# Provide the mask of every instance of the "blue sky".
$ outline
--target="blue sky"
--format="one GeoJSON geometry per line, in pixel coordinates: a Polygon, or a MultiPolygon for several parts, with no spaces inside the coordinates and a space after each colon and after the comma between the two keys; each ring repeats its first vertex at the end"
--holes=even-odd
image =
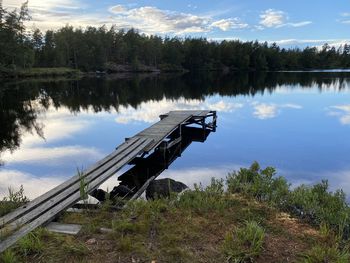
{"type": "MultiPolygon", "coordinates": [[[[156,0],[149,1],[109,0],[96,1],[64,0],[28,0],[33,19],[29,23],[29,27],[38,27],[44,30],[51,29],[56,29],[66,24],[85,27],[90,25],[99,26],[105,24],[109,26],[113,24],[118,28],[126,28],[134,27],[147,34],[154,34],[174,36],[202,36],[213,40],[231,39],[252,40],[275,42],[283,46],[292,46],[321,45],[326,42],[331,44],[338,45],[350,39],[350,3],[346,1],[317,1],[313,0],[303,1],[299,0],[289,1],[278,0],[212,1],[192,1],[182,0],[178,1],[156,0]]],[[[3,0],[5,7],[18,7],[23,0],[3,0]]]]}

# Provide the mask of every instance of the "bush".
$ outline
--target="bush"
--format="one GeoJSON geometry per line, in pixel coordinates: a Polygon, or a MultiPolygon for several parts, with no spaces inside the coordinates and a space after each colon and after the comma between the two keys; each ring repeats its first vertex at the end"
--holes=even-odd
{"type": "Polygon", "coordinates": [[[333,193],[328,191],[328,181],[325,180],[320,183],[313,186],[308,186],[302,185],[291,191],[290,196],[289,204],[291,212],[295,213],[313,223],[319,225],[325,223],[335,230],[339,231],[340,234],[346,234],[346,238],[348,238],[348,230],[350,222],[350,209],[346,202],[346,198],[344,193],[342,190],[338,190],[333,193]]]}
{"type": "Polygon", "coordinates": [[[254,162],[250,168],[241,168],[238,172],[234,172],[228,175],[226,181],[229,193],[240,193],[246,196],[255,198],[260,201],[264,201],[280,209],[298,216],[316,225],[324,223],[329,226],[345,239],[350,239],[350,208],[346,202],[346,198],[344,193],[341,189],[331,193],[328,189],[328,181],[323,181],[313,186],[302,185],[290,191],[290,184],[282,177],[276,177],[276,170],[270,166],[262,170],[258,163],[254,162]]]}
{"type": "Polygon", "coordinates": [[[3,200],[0,201],[0,216],[2,216],[6,214],[19,207],[25,203],[29,201],[29,199],[25,196],[23,187],[22,184],[20,188],[17,192],[15,191],[11,188],[8,189],[9,192],[7,197],[4,197],[3,200]]]}
{"type": "Polygon", "coordinates": [[[250,168],[241,168],[238,173],[235,171],[227,176],[226,181],[229,193],[241,193],[247,196],[251,196],[260,201],[265,201],[280,208],[284,208],[288,202],[289,194],[289,185],[286,180],[282,177],[273,178],[276,174],[276,170],[272,167],[268,167],[262,170],[257,162],[254,162],[250,168]]]}
{"type": "Polygon", "coordinates": [[[238,228],[233,231],[228,233],[225,238],[223,247],[224,249],[224,253],[226,254],[228,262],[233,262],[237,263],[246,262],[252,262],[255,258],[259,256],[262,250],[265,234],[265,230],[254,221],[247,221],[244,226],[238,228]]]}

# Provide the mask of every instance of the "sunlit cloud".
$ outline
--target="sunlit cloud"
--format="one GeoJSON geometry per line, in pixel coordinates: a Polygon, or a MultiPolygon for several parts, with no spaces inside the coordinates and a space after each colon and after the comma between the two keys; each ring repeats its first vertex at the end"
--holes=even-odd
{"type": "MultiPolygon", "coordinates": [[[[132,4],[111,6],[104,11],[89,11],[89,3],[77,0],[63,0],[61,1],[55,0],[43,2],[38,0],[29,1],[29,11],[33,19],[26,24],[31,28],[40,28],[41,30],[58,29],[67,24],[77,27],[98,26],[106,25],[109,26],[114,25],[118,29],[126,29],[135,28],[146,34],[172,34],[205,33],[210,32],[216,29],[224,31],[247,28],[249,24],[242,22],[238,17],[230,17],[223,19],[215,19],[215,15],[210,14],[206,15],[200,15],[170,10],[166,10],[151,6],[146,6],[136,7],[132,4]]],[[[10,0],[5,2],[4,7],[19,8],[23,1],[19,0],[10,0]]],[[[190,8],[194,10],[196,6],[191,5],[190,8]]]]}
{"type": "Polygon", "coordinates": [[[287,19],[286,17],[286,13],[282,11],[271,9],[269,9],[265,11],[260,15],[261,21],[260,19],[260,23],[261,25],[267,27],[277,27],[283,25],[287,19]]]}
{"type": "Polygon", "coordinates": [[[348,105],[340,105],[332,106],[328,108],[328,115],[338,117],[340,122],[344,125],[350,125],[350,104],[348,105]]]}
{"type": "Polygon", "coordinates": [[[271,103],[267,104],[268,103],[261,103],[255,102],[253,103],[252,103],[254,110],[253,115],[257,118],[262,120],[274,118],[279,115],[280,111],[284,108],[295,109],[302,109],[302,106],[295,104],[275,104],[271,103]]]}
{"type": "Polygon", "coordinates": [[[243,29],[248,27],[249,26],[248,24],[241,21],[237,18],[233,18],[229,19],[223,19],[216,21],[211,24],[211,27],[216,27],[222,30],[223,31],[227,31],[233,29],[243,29]]]}
{"type": "Polygon", "coordinates": [[[129,28],[133,27],[147,33],[172,33],[176,34],[193,33],[208,32],[215,28],[217,28],[223,31],[227,31],[233,29],[241,29],[249,26],[238,18],[231,18],[216,20],[211,16],[196,15],[189,13],[185,13],[174,11],[164,10],[151,6],[146,6],[128,9],[127,7],[120,5],[109,7],[109,11],[114,14],[113,18],[117,25],[129,28]]]}
{"type": "MultiPolygon", "coordinates": [[[[263,12],[260,16],[260,20],[259,25],[268,28],[278,28],[287,26],[292,27],[300,27],[308,25],[312,23],[311,21],[290,22],[286,22],[289,20],[288,14],[284,12],[279,10],[269,9],[263,12]]],[[[257,29],[264,29],[261,27],[257,27],[257,29]]]]}
{"type": "Polygon", "coordinates": [[[118,123],[126,124],[132,122],[144,122],[151,123],[159,120],[159,115],[170,111],[177,110],[215,110],[221,112],[231,112],[235,110],[239,109],[243,107],[243,103],[237,103],[227,102],[221,99],[217,101],[210,102],[206,99],[205,101],[194,99],[187,100],[183,98],[176,100],[171,100],[164,98],[159,101],[155,101],[151,100],[146,102],[142,102],[137,109],[130,107],[120,107],[118,117],[114,120],[118,123]]]}

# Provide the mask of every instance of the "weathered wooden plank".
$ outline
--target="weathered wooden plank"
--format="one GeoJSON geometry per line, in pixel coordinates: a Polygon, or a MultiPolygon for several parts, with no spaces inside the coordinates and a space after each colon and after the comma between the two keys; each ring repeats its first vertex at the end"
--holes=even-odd
{"type": "MultiPolygon", "coordinates": [[[[14,211],[0,218],[0,228],[14,220],[22,215],[27,212],[33,209],[42,203],[46,201],[52,197],[58,194],[68,187],[81,180],[77,175],[71,178],[58,186],[49,191],[43,195],[33,200],[27,204],[22,206],[14,211]]],[[[127,150],[131,146],[141,140],[143,138],[132,138],[132,139],[124,143],[115,151],[104,158],[88,169],[84,173],[85,177],[91,173],[105,164],[111,159],[127,150]]]]}
{"type": "MultiPolygon", "coordinates": [[[[54,196],[46,202],[45,202],[29,211],[21,217],[11,222],[11,226],[9,227],[14,229],[34,219],[47,210],[53,206],[54,206],[71,195],[76,192],[80,192],[80,181],[67,188],[59,194],[54,196]]],[[[144,141],[145,142],[149,141],[147,139],[139,141],[143,143],[136,143],[125,150],[125,155],[117,155],[113,160],[107,167],[103,166],[96,170],[92,173],[85,177],[86,183],[88,185],[99,176],[103,173],[109,170],[109,169],[117,164],[130,154],[132,154],[139,149],[140,145],[144,145],[144,141]]]]}
{"type": "MultiPolygon", "coordinates": [[[[30,232],[41,225],[53,219],[56,215],[70,206],[80,200],[80,192],[77,192],[65,199],[57,205],[51,208],[35,220],[23,226],[11,236],[1,242],[0,243],[0,253],[7,249],[9,247],[13,245],[17,240],[30,232]]],[[[143,151],[143,148],[147,146],[151,141],[147,140],[142,144],[134,151],[128,155],[120,162],[98,178],[98,180],[94,180],[88,187],[88,192],[90,192],[101,184],[114,174],[118,170],[132,159],[137,155],[143,151]]]]}

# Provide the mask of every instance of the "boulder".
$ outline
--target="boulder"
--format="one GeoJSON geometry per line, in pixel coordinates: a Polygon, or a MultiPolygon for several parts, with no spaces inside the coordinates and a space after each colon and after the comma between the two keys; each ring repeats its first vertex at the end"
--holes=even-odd
{"type": "Polygon", "coordinates": [[[181,182],[179,182],[169,178],[165,178],[163,179],[155,180],[150,183],[146,190],[146,198],[148,199],[163,198],[169,198],[171,193],[179,193],[188,188],[186,185],[181,182]]]}
{"type": "MultiPolygon", "coordinates": [[[[113,200],[118,197],[128,197],[132,195],[133,193],[127,186],[121,185],[117,185],[119,186],[115,186],[111,192],[110,191],[109,196],[110,200],[113,200]]],[[[108,193],[105,191],[101,189],[94,189],[96,190],[92,191],[90,195],[98,200],[98,201],[103,202],[107,200],[108,193]]]]}

